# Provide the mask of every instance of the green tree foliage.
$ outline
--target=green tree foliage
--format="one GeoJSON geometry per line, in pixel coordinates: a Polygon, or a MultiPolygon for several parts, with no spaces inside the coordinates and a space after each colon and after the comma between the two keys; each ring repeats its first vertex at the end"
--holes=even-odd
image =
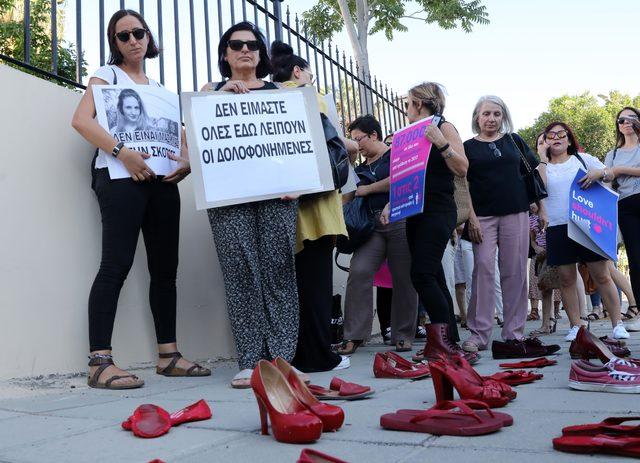
{"type": "Polygon", "coordinates": [[[612,91],[607,95],[601,95],[595,96],[588,92],[578,95],[566,95],[552,99],[549,103],[549,108],[538,117],[532,126],[523,129],[518,132],[531,147],[535,147],[535,140],[538,134],[550,123],[557,121],[565,122],[572,128],[583,150],[588,153],[603,159],[607,152],[615,146],[615,117],[619,110],[626,106],[640,107],[640,94],[634,98],[616,91],[612,91]]]}
{"type": "MultiPolygon", "coordinates": [[[[40,69],[51,72],[53,67],[50,7],[51,9],[51,0],[34,0],[30,2],[31,8],[30,22],[31,26],[30,64],[40,69]]],[[[21,61],[25,61],[24,44],[24,2],[20,0],[0,0],[0,52],[21,61]]],[[[65,0],[56,0],[58,4],[58,75],[71,80],[76,80],[76,62],[77,54],[74,45],[62,39],[65,0]]],[[[86,62],[82,58],[82,76],[86,75],[86,62]]],[[[31,73],[41,77],[41,74],[31,73]]]]}

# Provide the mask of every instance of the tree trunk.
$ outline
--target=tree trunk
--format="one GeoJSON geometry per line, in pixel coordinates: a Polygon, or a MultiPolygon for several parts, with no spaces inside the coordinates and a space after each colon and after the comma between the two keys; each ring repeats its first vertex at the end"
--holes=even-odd
{"type": "MultiPolygon", "coordinates": [[[[354,23],[349,9],[347,0],[338,0],[339,8],[345,24],[345,29],[349,38],[360,72],[360,79],[368,84],[370,73],[367,44],[368,38],[369,16],[369,5],[368,0],[360,0],[356,2],[356,23],[354,23]]],[[[373,101],[370,89],[359,83],[358,94],[363,96],[360,100],[360,109],[362,114],[373,113],[373,101]]]]}

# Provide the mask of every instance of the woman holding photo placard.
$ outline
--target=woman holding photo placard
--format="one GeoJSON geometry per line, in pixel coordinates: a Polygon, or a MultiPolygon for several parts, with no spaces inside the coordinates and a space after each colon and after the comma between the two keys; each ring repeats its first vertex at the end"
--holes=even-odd
{"type": "MultiPolygon", "coordinates": [[[[133,10],[119,10],[110,19],[107,30],[107,36],[111,54],[108,65],[99,68],[92,77],[73,117],[72,126],[89,142],[100,149],[94,161],[92,185],[99,202],[102,219],[102,257],[99,271],[92,286],[89,298],[89,315],[90,367],[88,385],[95,388],[118,389],[138,388],[145,384],[142,380],[116,367],[111,354],[111,339],[120,290],[133,262],[139,234],[143,233],[151,278],[149,296],[154,322],[159,354],[156,373],[168,376],[210,376],[210,370],[188,361],[178,352],[176,344],[176,278],[178,258],[180,199],[177,185],[190,171],[186,147],[183,142],[181,157],[168,155],[178,163],[178,169],[163,177],[157,176],[145,162],[150,155],[129,149],[125,144],[117,140],[97,122],[92,87],[96,85],[118,84],[123,85],[160,85],[144,74],[144,59],[158,57],[159,51],[143,17],[133,10]],[[106,156],[115,156],[130,174],[130,178],[110,179],[106,156]]],[[[137,126],[145,114],[137,92],[122,90],[118,111],[128,120],[127,126],[137,126]]]]}
{"type": "MultiPolygon", "coordinates": [[[[280,199],[266,200],[208,209],[208,216],[224,280],[228,313],[237,350],[240,372],[232,379],[231,386],[235,388],[250,388],[251,373],[261,359],[272,360],[279,356],[290,362],[296,351],[299,323],[299,309],[295,267],[297,199],[286,197],[280,199]]],[[[242,94],[256,91],[277,89],[275,84],[261,80],[271,73],[271,65],[264,36],[254,24],[242,21],[228,29],[221,37],[218,49],[218,68],[226,81],[206,84],[201,91],[219,90],[242,94]]]]}

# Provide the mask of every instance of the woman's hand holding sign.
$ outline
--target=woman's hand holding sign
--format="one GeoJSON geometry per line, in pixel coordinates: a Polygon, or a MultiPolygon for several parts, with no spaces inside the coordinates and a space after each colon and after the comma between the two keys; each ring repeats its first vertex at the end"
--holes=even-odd
{"type": "Polygon", "coordinates": [[[580,186],[581,184],[582,189],[586,189],[592,186],[593,183],[603,178],[604,174],[604,169],[590,169],[585,176],[584,176],[579,180],[580,186]]]}
{"type": "Polygon", "coordinates": [[[244,81],[238,80],[229,80],[219,89],[222,91],[228,91],[239,94],[250,93],[250,90],[244,81]]]}
{"type": "Polygon", "coordinates": [[[164,177],[163,181],[176,184],[185,178],[191,171],[188,147],[186,143],[186,134],[184,129],[182,129],[182,137],[181,152],[179,156],[169,153],[168,156],[171,160],[176,161],[178,164],[177,168],[172,172],[164,177]]]}
{"type": "Polygon", "coordinates": [[[155,172],[143,161],[151,156],[149,154],[142,152],[135,151],[125,147],[123,147],[118,155],[118,159],[122,162],[134,181],[145,181],[156,177],[155,172]]]}
{"type": "Polygon", "coordinates": [[[442,148],[444,146],[448,144],[447,140],[440,129],[436,125],[430,124],[425,131],[425,137],[434,145],[438,148],[442,148]]]}

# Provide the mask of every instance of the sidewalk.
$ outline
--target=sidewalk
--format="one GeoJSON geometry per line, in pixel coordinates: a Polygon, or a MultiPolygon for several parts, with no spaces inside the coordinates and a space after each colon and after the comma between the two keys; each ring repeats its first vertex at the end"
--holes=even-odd
{"type": "MultiPolygon", "coordinates": [[[[167,378],[157,375],[152,367],[134,371],[147,382],[144,388],[130,391],[108,391],[88,389],[85,376],[23,379],[0,383],[0,462],[146,462],[158,457],[166,462],[295,462],[303,446],[277,443],[271,436],[261,436],[257,406],[251,390],[232,390],[228,383],[238,369],[234,361],[213,363],[213,375],[208,378],[167,378]],[[168,434],[156,439],[140,439],[121,429],[119,424],[141,403],[155,403],[172,412],[203,398],[208,401],[213,413],[212,419],[171,429],[168,434]]],[[[368,400],[338,403],[346,412],[345,426],[337,432],[325,434],[313,447],[351,462],[478,461],[532,463],[547,462],[573,462],[586,458],[610,462],[622,458],[609,456],[588,457],[557,452],[552,449],[551,441],[565,425],[595,422],[611,415],[636,414],[637,396],[573,391],[567,387],[569,365],[568,344],[562,340],[566,326],[566,317],[557,334],[544,338],[544,342],[556,342],[562,345],[557,365],[540,369],[545,378],[532,384],[517,387],[518,398],[502,410],[514,416],[514,425],[491,435],[467,438],[386,431],[379,427],[379,415],[401,408],[426,408],[433,405],[435,397],[430,379],[415,382],[374,378],[371,369],[374,355],[388,346],[371,345],[359,349],[352,359],[352,368],[336,373],[350,381],[373,386],[377,392],[368,400]]],[[[482,374],[491,374],[500,368],[486,351],[476,368],[482,374]]],[[[327,385],[335,372],[311,374],[313,384],[327,385]]],[[[608,320],[592,325],[592,331],[600,336],[611,332],[608,320]]],[[[640,336],[633,334],[628,344],[635,356],[640,346],[640,336]]],[[[540,322],[528,322],[528,331],[538,327],[540,322]]]]}

